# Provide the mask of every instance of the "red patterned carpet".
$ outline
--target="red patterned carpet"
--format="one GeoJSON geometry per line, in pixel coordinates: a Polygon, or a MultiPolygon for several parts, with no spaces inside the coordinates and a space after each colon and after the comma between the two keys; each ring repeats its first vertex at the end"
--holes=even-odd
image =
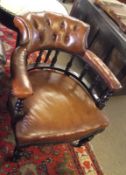
{"type": "MultiPolygon", "coordinates": [[[[79,148],[74,148],[68,144],[53,145],[49,145],[38,147],[33,147],[25,148],[25,152],[26,150],[29,154],[29,157],[23,157],[16,163],[11,162],[7,158],[11,156],[14,148],[14,138],[10,124],[10,117],[6,109],[7,94],[8,92],[7,88],[5,88],[5,86],[7,87],[9,83],[7,78],[4,78],[4,80],[0,82],[3,86],[4,88],[0,90],[0,175],[103,175],[97,162],[93,152],[92,151],[89,144],[86,144],[86,145],[79,148]]],[[[1,25],[0,26],[0,38],[4,43],[4,48],[5,46],[7,60],[6,69],[6,70],[9,75],[9,64],[10,56],[12,53],[15,46],[16,33],[12,31],[1,25]]]]}

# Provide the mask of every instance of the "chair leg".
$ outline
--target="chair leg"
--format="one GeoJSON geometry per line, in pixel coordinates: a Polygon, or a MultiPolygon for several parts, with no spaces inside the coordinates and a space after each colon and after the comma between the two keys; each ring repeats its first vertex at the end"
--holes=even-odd
{"type": "Polygon", "coordinates": [[[13,162],[17,162],[21,157],[25,157],[25,158],[29,159],[31,155],[31,153],[27,152],[25,152],[20,148],[17,146],[16,146],[13,153],[12,160],[13,162]]]}
{"type": "Polygon", "coordinates": [[[71,143],[71,145],[75,147],[79,147],[85,144],[91,140],[93,139],[94,135],[91,135],[91,136],[84,138],[80,140],[76,140],[71,143]]]}
{"type": "Polygon", "coordinates": [[[79,146],[80,140],[76,140],[71,143],[71,145],[75,147],[79,147],[80,145],[79,146]]]}
{"type": "Polygon", "coordinates": [[[13,162],[17,162],[23,155],[21,149],[20,148],[16,146],[13,153],[12,160],[13,162]]]}

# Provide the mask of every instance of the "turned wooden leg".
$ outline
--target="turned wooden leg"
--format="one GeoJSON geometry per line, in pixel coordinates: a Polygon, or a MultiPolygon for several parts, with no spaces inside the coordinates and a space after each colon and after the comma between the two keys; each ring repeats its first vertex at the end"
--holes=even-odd
{"type": "Polygon", "coordinates": [[[17,162],[21,157],[23,154],[20,148],[16,146],[14,150],[12,160],[13,162],[17,162]]]}
{"type": "Polygon", "coordinates": [[[21,157],[26,157],[24,158],[29,159],[31,155],[31,153],[22,151],[22,149],[16,146],[13,153],[12,160],[13,162],[17,162],[21,157]]]}

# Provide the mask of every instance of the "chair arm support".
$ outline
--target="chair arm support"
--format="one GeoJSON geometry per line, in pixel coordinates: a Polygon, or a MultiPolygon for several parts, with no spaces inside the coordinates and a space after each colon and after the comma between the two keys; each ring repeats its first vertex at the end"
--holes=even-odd
{"type": "Polygon", "coordinates": [[[16,97],[21,98],[26,98],[28,96],[33,94],[33,92],[31,84],[28,78],[28,76],[26,66],[26,62],[27,52],[25,48],[23,47],[17,47],[12,57],[11,71],[12,79],[12,95],[13,93],[16,97]]]}
{"type": "Polygon", "coordinates": [[[84,57],[84,58],[89,64],[90,65],[97,71],[108,85],[111,90],[115,91],[121,88],[122,88],[122,86],[118,80],[108,67],[107,67],[101,59],[92,52],[88,50],[86,50],[84,57]]]}

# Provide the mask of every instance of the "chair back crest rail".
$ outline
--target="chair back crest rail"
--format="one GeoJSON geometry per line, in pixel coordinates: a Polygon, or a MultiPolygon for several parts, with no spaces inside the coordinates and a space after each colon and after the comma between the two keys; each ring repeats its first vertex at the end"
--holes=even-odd
{"type": "Polygon", "coordinates": [[[49,69],[61,72],[69,76],[76,78],[88,91],[93,98],[96,104],[99,108],[103,107],[105,103],[115,90],[121,89],[121,85],[114,75],[102,61],[102,60],[93,53],[87,49],[87,39],[89,31],[89,25],[71,17],[61,15],[47,12],[41,13],[28,13],[22,17],[18,16],[14,18],[14,23],[20,32],[20,42],[19,46],[15,50],[12,59],[11,67],[12,73],[12,93],[19,98],[23,99],[30,95],[34,93],[28,76],[27,70],[38,69],[49,69]],[[35,60],[33,64],[28,64],[28,58],[30,54],[36,51],[39,53],[35,60]],[[45,53],[45,57],[43,62],[41,62],[41,57],[45,53]],[[67,57],[63,64],[59,64],[64,59],[62,58],[67,57]],[[77,71],[76,66],[79,65],[79,69],[77,71]]]}

